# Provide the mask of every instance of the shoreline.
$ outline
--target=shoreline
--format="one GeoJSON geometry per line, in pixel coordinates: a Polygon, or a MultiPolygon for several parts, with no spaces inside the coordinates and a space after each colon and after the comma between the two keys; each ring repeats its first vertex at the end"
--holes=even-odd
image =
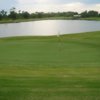
{"type": "Polygon", "coordinates": [[[69,17],[65,18],[67,17],[59,17],[61,18],[57,17],[52,17],[50,18],[40,18],[28,19],[23,19],[11,20],[4,20],[0,21],[0,24],[9,23],[17,23],[26,22],[35,21],[48,20],[62,20],[60,19],[65,20],[72,20],[72,18],[67,18],[69,17]]]}
{"type": "MultiPolygon", "coordinates": [[[[7,38],[7,40],[11,39],[12,40],[17,39],[21,40],[22,39],[38,39],[51,38],[58,38],[57,35],[51,35],[49,36],[13,36],[9,37],[11,36],[7,37],[0,37],[0,40],[4,40],[2,39],[6,40],[7,38]]],[[[60,37],[72,36],[77,35],[82,35],[89,34],[93,33],[91,34],[100,33],[100,31],[92,31],[90,32],[83,32],[77,33],[65,34],[61,34],[60,37]]]]}
{"type": "Polygon", "coordinates": [[[100,21],[100,20],[99,16],[98,18],[93,17],[95,18],[78,18],[64,17],[52,17],[50,18],[42,18],[28,19],[24,19],[10,20],[2,20],[1,19],[0,24],[9,23],[17,23],[26,22],[35,21],[48,20],[83,20],[96,21],[100,21]]]}

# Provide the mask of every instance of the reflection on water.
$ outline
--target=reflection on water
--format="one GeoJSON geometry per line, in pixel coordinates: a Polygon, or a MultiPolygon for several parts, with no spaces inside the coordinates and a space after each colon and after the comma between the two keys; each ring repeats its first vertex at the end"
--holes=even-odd
{"type": "Polygon", "coordinates": [[[44,36],[57,35],[58,33],[63,34],[77,33],[82,32],[97,31],[99,31],[100,29],[100,21],[88,21],[72,20],[44,20],[42,21],[38,21],[26,22],[16,23],[4,24],[0,24],[0,37],[6,37],[11,36],[9,37],[16,36],[44,36]]]}

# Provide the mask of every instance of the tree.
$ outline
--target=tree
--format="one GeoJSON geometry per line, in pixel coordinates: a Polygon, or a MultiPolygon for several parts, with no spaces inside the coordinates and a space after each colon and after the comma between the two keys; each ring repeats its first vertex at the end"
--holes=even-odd
{"type": "Polygon", "coordinates": [[[26,19],[30,18],[30,14],[28,12],[24,11],[23,11],[21,15],[23,19],[24,18],[26,19]]]}
{"type": "Polygon", "coordinates": [[[17,14],[15,10],[17,9],[15,8],[14,7],[10,9],[9,19],[10,18],[14,20],[17,19],[17,14]]]}
{"type": "Polygon", "coordinates": [[[1,10],[0,13],[1,20],[3,17],[3,19],[7,17],[7,12],[5,10],[1,10]]]}
{"type": "Polygon", "coordinates": [[[81,16],[85,18],[86,17],[98,17],[99,15],[100,14],[96,11],[91,10],[89,11],[85,11],[81,13],[81,16]]]}
{"type": "Polygon", "coordinates": [[[22,18],[22,14],[20,9],[17,14],[17,18],[20,19],[22,18]]]}
{"type": "Polygon", "coordinates": [[[0,12],[0,20],[2,20],[2,16],[0,12]]]}
{"type": "Polygon", "coordinates": [[[36,12],[37,19],[38,18],[43,18],[45,16],[44,12],[36,12]]]}
{"type": "Polygon", "coordinates": [[[98,15],[99,15],[97,11],[94,11],[92,10],[88,12],[88,17],[98,17],[98,15]]]}
{"type": "Polygon", "coordinates": [[[86,18],[84,17],[88,17],[88,13],[89,12],[85,11],[81,13],[81,17],[86,18]]]}
{"type": "Polygon", "coordinates": [[[100,12],[98,16],[100,17],[100,12]]]}

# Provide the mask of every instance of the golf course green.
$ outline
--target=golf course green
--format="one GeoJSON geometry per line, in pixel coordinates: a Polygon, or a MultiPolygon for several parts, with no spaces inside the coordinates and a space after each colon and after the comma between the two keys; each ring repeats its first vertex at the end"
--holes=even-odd
{"type": "Polygon", "coordinates": [[[0,100],[100,100],[100,32],[89,32],[85,33],[73,34],[63,35],[59,37],[55,36],[33,37],[21,37],[1,38],[0,41],[0,100]]]}

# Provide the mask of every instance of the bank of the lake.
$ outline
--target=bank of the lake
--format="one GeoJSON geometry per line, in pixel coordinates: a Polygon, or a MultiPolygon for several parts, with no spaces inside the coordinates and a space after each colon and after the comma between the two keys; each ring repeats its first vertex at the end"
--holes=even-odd
{"type": "Polygon", "coordinates": [[[26,22],[33,21],[46,20],[87,20],[96,21],[100,21],[100,17],[95,17],[85,18],[81,18],[67,17],[51,17],[47,18],[36,18],[32,19],[34,18],[30,19],[15,19],[17,20],[8,19],[0,20],[1,25],[3,23],[15,23],[26,22]]]}
{"type": "Polygon", "coordinates": [[[4,38],[0,39],[0,100],[100,100],[100,32],[90,32],[88,33],[63,35],[59,37],[59,38],[55,36],[41,37],[22,37],[4,38]]]}
{"type": "Polygon", "coordinates": [[[73,18],[71,17],[50,17],[48,18],[37,18],[25,19],[18,19],[14,20],[10,19],[5,19],[0,21],[1,25],[3,23],[14,23],[27,22],[34,21],[47,20],[73,20],[73,18]]]}
{"type": "Polygon", "coordinates": [[[80,20],[89,20],[94,21],[92,20],[96,21],[100,21],[100,17],[90,17],[88,18],[80,18],[80,20]]]}

